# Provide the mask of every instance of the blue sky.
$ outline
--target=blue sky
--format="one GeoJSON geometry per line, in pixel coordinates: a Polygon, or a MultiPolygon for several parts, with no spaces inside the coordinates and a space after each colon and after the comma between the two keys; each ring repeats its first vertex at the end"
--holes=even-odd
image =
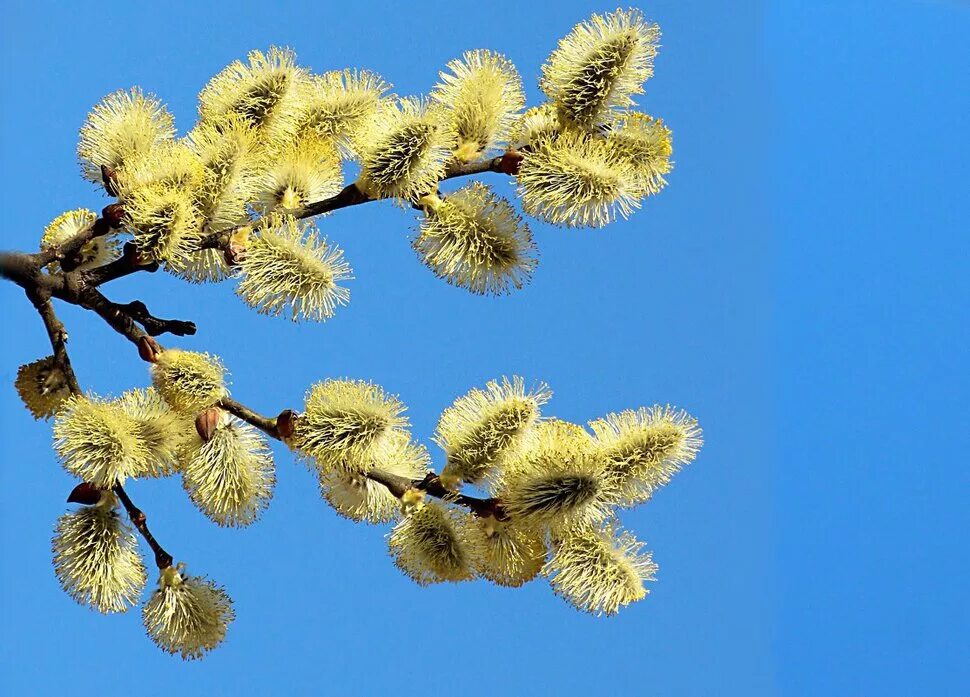
{"type": "MultiPolygon", "coordinates": [[[[160,315],[195,320],[201,331],[177,345],[223,356],[236,398],[268,413],[298,405],[308,384],[326,377],[369,378],[408,403],[415,434],[428,443],[439,412],[468,388],[507,373],[545,381],[556,391],[548,413],[581,422],[612,410],[670,401],[700,418],[707,442],[698,459],[649,504],[622,515],[623,524],[648,542],[661,568],[651,596],[612,619],[592,619],[567,607],[540,580],[514,592],[480,583],[418,588],[387,559],[382,529],[354,525],[330,512],[306,469],[277,448],[278,488],[262,521],[242,532],[216,528],[190,506],[177,480],[133,484],[129,491],[150,517],[153,531],[180,560],[226,585],[239,613],[226,644],[204,661],[188,664],[159,652],[143,635],[139,616],[103,617],[77,606],[59,590],[50,566],[49,535],[72,483],[51,454],[49,426],[31,421],[10,387],[17,367],[48,352],[41,324],[15,287],[0,285],[6,332],[0,348],[2,456],[2,690],[11,694],[95,694],[111,688],[149,694],[450,694],[469,687],[514,695],[964,695],[970,676],[958,656],[966,644],[967,410],[967,138],[970,6],[957,2],[667,2],[640,4],[664,31],[663,48],[640,106],[673,126],[676,167],[669,187],[629,221],[601,230],[571,231],[533,224],[542,257],[533,284],[509,299],[478,298],[440,282],[415,259],[407,241],[413,215],[380,203],[338,212],[320,223],[355,267],[351,304],[325,325],[295,325],[250,313],[226,285],[191,287],[161,273],[125,279],[107,288],[117,302],[140,298],[160,315]]],[[[196,93],[213,73],[250,49],[289,44],[315,70],[365,66],[384,75],[401,95],[428,91],[444,63],[470,48],[491,48],[511,57],[523,74],[531,104],[540,102],[536,79],[542,60],[574,23],[612,4],[560,1],[553,11],[522,3],[421,3],[421,10],[388,3],[167,3],[164,11],[113,1],[81,6],[34,2],[3,5],[0,155],[11,183],[0,192],[6,217],[0,247],[32,248],[45,224],[63,210],[106,202],[76,171],[76,130],[92,105],[112,90],[138,84],[166,100],[183,132],[194,122],[196,93]]],[[[108,395],[147,383],[147,370],[124,341],[82,310],[63,308],[81,384],[108,395]]]]}

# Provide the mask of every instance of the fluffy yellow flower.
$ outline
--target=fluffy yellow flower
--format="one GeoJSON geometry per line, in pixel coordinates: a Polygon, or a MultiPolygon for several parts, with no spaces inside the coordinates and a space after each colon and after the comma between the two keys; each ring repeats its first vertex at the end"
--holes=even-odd
{"type": "Polygon", "coordinates": [[[638,179],[640,188],[647,194],[655,194],[668,184],[663,176],[672,170],[670,158],[672,152],[671,130],[660,120],[638,112],[628,112],[616,121],[607,137],[607,141],[617,157],[629,163],[638,179]]]}
{"type": "Polygon", "coordinates": [[[225,384],[225,369],[217,357],[202,353],[169,349],[160,353],[151,368],[154,387],[162,397],[173,409],[193,415],[214,404],[220,399],[228,394],[225,384]]]}
{"type": "Polygon", "coordinates": [[[148,449],[148,456],[145,462],[145,469],[132,475],[138,477],[166,477],[178,470],[178,454],[194,433],[195,429],[191,419],[182,414],[171,409],[156,390],[150,387],[146,389],[136,389],[124,392],[118,401],[118,405],[135,422],[137,434],[148,449]]]}
{"type": "Polygon", "coordinates": [[[72,396],[65,401],[56,415],[53,430],[55,448],[66,470],[73,475],[102,489],[108,489],[132,476],[137,476],[147,470],[150,451],[137,424],[117,402],[104,401],[96,397],[72,396]]]}
{"type": "Polygon", "coordinates": [[[441,476],[447,479],[477,483],[500,468],[526,445],[532,429],[540,415],[540,408],[551,396],[551,391],[541,383],[528,392],[522,378],[514,377],[510,380],[504,377],[499,381],[489,381],[484,389],[473,388],[442,413],[434,437],[435,442],[445,450],[447,460],[441,476]]]}
{"type": "Polygon", "coordinates": [[[497,197],[489,186],[475,182],[441,200],[425,199],[431,202],[413,244],[425,264],[440,278],[478,294],[503,294],[528,282],[537,264],[536,248],[529,228],[506,199],[497,197]]]}
{"type": "Polygon", "coordinates": [[[356,186],[374,198],[395,197],[409,201],[434,191],[443,176],[455,144],[455,137],[445,123],[439,109],[429,108],[420,99],[404,98],[395,103],[385,102],[356,134],[355,147],[361,158],[361,174],[356,186]]]}
{"type": "Polygon", "coordinates": [[[554,105],[550,104],[544,104],[529,109],[519,118],[512,132],[510,139],[516,149],[536,147],[541,141],[555,138],[563,129],[558,113],[554,105]]]}
{"type": "Polygon", "coordinates": [[[307,73],[296,65],[296,55],[288,49],[272,47],[267,52],[251,51],[248,55],[248,64],[237,60],[213,77],[200,94],[199,112],[203,123],[219,125],[234,118],[239,118],[259,132],[261,143],[273,144],[292,136],[301,108],[302,85],[307,79],[307,73]]]}
{"type": "Polygon", "coordinates": [[[144,95],[139,88],[133,88],[129,91],[117,91],[104,98],[90,113],[81,129],[78,147],[78,153],[84,177],[95,183],[102,183],[102,165],[114,171],[120,169],[134,157],[145,154],[161,143],[172,139],[175,133],[172,118],[161,102],[151,95],[144,95]]]}
{"type": "Polygon", "coordinates": [[[147,579],[145,568],[138,550],[138,542],[130,529],[121,520],[115,508],[117,501],[113,494],[105,492],[97,505],[84,507],[61,516],[58,520],[52,541],[53,563],[56,575],[62,587],[75,601],[106,614],[125,611],[137,603],[147,579]]]}
{"type": "Polygon", "coordinates": [[[337,284],[351,278],[351,270],[339,248],[327,244],[310,222],[300,222],[292,216],[269,216],[249,243],[245,257],[239,264],[243,274],[236,293],[251,307],[261,314],[276,316],[288,315],[294,322],[301,318],[316,321],[322,321],[332,317],[337,306],[346,304],[349,300],[349,290],[337,284]]]}
{"type": "Polygon", "coordinates": [[[461,581],[473,578],[471,563],[460,512],[430,501],[397,524],[389,536],[389,551],[396,565],[415,582],[422,586],[445,581],[461,581]]]}
{"type": "Polygon", "coordinates": [[[223,589],[204,577],[191,576],[184,573],[184,567],[180,564],[178,568],[169,567],[160,571],[159,585],[143,608],[143,621],[149,636],[162,650],[172,654],[180,654],[183,659],[189,660],[203,657],[207,651],[217,647],[224,639],[229,625],[235,618],[231,600],[223,589]]]}
{"type": "Polygon", "coordinates": [[[50,418],[71,395],[66,378],[62,370],[55,362],[52,355],[19,367],[15,383],[15,388],[26,407],[36,419],[50,418]]]}
{"type": "Polygon", "coordinates": [[[464,53],[461,59],[452,60],[447,66],[450,73],[440,72],[440,82],[432,93],[432,98],[446,109],[451,128],[457,136],[456,157],[463,161],[473,160],[505,143],[518,113],[526,104],[520,76],[514,65],[502,55],[486,50],[475,50],[464,53]]]}
{"type": "MultiPolygon", "coordinates": [[[[339,471],[320,471],[321,491],[328,502],[339,514],[356,521],[364,521],[372,523],[384,523],[396,519],[401,511],[400,501],[383,485],[368,479],[364,474],[339,471]]],[[[426,448],[421,444],[412,442],[405,431],[393,431],[385,443],[375,450],[372,466],[387,472],[413,480],[424,478],[430,463],[430,458],[426,448]]]]}
{"type": "Polygon", "coordinates": [[[319,76],[312,76],[306,85],[302,101],[302,112],[298,121],[297,133],[311,132],[336,144],[347,157],[354,157],[356,153],[353,143],[356,133],[366,121],[374,115],[390,86],[379,76],[369,71],[346,70],[332,71],[319,76]]]}
{"type": "Polygon", "coordinates": [[[272,162],[268,165],[257,183],[254,202],[263,213],[275,210],[286,211],[297,211],[310,203],[328,198],[342,189],[342,174],[339,156],[333,143],[309,130],[304,136],[295,140],[273,155],[272,162]]]}
{"type": "MultiPolygon", "coordinates": [[[[92,226],[97,218],[95,212],[85,209],[77,209],[63,213],[46,226],[40,244],[42,250],[52,249],[64,243],[92,226]]],[[[96,237],[83,245],[78,254],[80,262],[75,269],[84,270],[100,266],[116,259],[119,255],[118,241],[112,236],[106,235],[96,237]]],[[[52,266],[59,266],[58,262],[52,262],[52,266]]]]}
{"type": "Polygon", "coordinates": [[[483,517],[469,516],[466,521],[465,528],[473,566],[479,575],[499,585],[517,587],[533,579],[542,569],[546,556],[546,548],[542,532],[517,525],[511,522],[498,521],[492,516],[483,517]]]}
{"type": "Polygon", "coordinates": [[[523,208],[528,215],[535,216],[554,224],[575,227],[600,227],[611,222],[619,216],[626,218],[638,206],[643,190],[633,166],[627,161],[619,157],[606,139],[591,136],[575,131],[564,131],[556,139],[542,139],[535,150],[526,152],[517,176],[523,208]]]}
{"type": "Polygon", "coordinates": [[[566,119],[586,127],[595,127],[608,121],[611,109],[633,105],[631,95],[643,93],[642,85],[652,74],[660,33],[658,25],[646,22],[638,10],[617,11],[606,15],[593,15],[589,21],[579,24],[562,40],[542,68],[541,88],[566,119]]]}
{"type": "Polygon", "coordinates": [[[164,142],[152,149],[131,158],[117,174],[116,181],[120,199],[128,206],[130,198],[141,189],[175,191],[182,193],[194,202],[198,197],[205,175],[203,164],[199,154],[184,140],[164,142]]]}
{"type": "Polygon", "coordinates": [[[702,444],[702,434],[696,420],[685,412],[666,406],[657,406],[608,414],[604,418],[589,422],[596,436],[598,458],[602,459],[609,474],[615,482],[617,503],[630,506],[647,501],[656,489],[668,483],[681,467],[694,459],[702,444]]]}
{"type": "Polygon", "coordinates": [[[135,189],[125,201],[125,213],[140,255],[145,259],[168,263],[176,268],[183,264],[186,257],[192,252],[199,239],[201,224],[192,194],[188,191],[161,186],[146,186],[135,189]]]}
{"type": "Polygon", "coordinates": [[[533,527],[559,529],[603,520],[608,512],[607,506],[612,493],[611,484],[601,460],[593,456],[593,442],[591,436],[580,426],[557,420],[539,423],[536,429],[536,441],[533,447],[507,465],[497,493],[508,515],[519,524],[533,527]]]}
{"type": "MultiPolygon", "coordinates": [[[[240,117],[232,116],[219,124],[199,123],[186,137],[187,146],[194,154],[201,168],[201,177],[196,189],[196,206],[199,212],[202,234],[243,224],[249,220],[247,204],[255,198],[259,174],[264,166],[264,154],[258,145],[255,131],[240,117]]],[[[205,249],[188,252],[175,272],[190,282],[220,281],[230,275],[232,271],[220,249],[205,249]]]]}
{"type": "Polygon", "coordinates": [[[209,441],[205,442],[196,435],[182,452],[183,485],[193,502],[207,517],[222,526],[241,527],[253,523],[268,505],[275,485],[275,468],[271,453],[264,438],[251,426],[223,412],[220,422],[209,441]]]}
{"type": "Polygon", "coordinates": [[[304,412],[296,421],[291,442],[298,451],[314,459],[320,471],[342,471],[346,473],[361,473],[372,465],[371,459],[394,437],[393,432],[407,427],[407,419],[403,415],[405,407],[396,397],[388,394],[381,387],[365,381],[331,380],[316,383],[307,393],[304,412]]]}
{"type": "Polygon", "coordinates": [[[622,606],[641,599],[648,594],[643,582],[654,580],[657,567],[649,554],[641,551],[644,545],[627,532],[618,534],[611,524],[600,529],[590,527],[573,529],[565,532],[555,542],[553,555],[542,571],[549,577],[554,591],[577,609],[598,615],[615,615],[622,606]]]}

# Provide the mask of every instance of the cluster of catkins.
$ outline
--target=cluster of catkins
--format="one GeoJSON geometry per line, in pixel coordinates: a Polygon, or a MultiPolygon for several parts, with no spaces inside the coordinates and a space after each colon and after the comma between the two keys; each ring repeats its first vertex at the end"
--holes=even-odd
{"type": "MultiPolygon", "coordinates": [[[[401,401],[366,381],[328,379],[314,385],[307,393],[303,411],[295,415],[282,439],[316,472],[324,499],[342,516],[374,524],[396,523],[387,541],[397,567],[420,584],[481,578],[515,588],[543,573],[557,593],[580,610],[609,615],[643,597],[657,567],[633,535],[617,530],[615,510],[645,502],[699,451],[702,436],[695,420],[680,410],[658,406],[609,414],[585,427],[540,415],[551,394],[543,384],[530,389],[518,378],[495,380],[460,397],[442,414],[433,438],[446,454],[439,480],[446,494],[432,501],[420,486],[430,470],[428,449],[412,440],[401,401]],[[482,487],[495,502],[487,511],[470,512],[456,500],[463,485],[482,487]],[[411,487],[396,493],[369,475],[376,470],[409,483],[411,487]]],[[[219,525],[242,526],[254,522],[271,498],[275,481],[273,459],[261,432],[215,406],[227,395],[223,365],[211,355],[168,349],[155,355],[150,388],[131,391],[114,400],[52,393],[44,387],[57,381],[58,368],[45,359],[22,369],[16,386],[37,417],[54,416],[55,448],[66,470],[102,493],[94,503],[61,517],[53,543],[55,569],[64,589],[79,602],[106,613],[123,611],[137,602],[147,577],[133,534],[121,520],[112,488],[128,479],[180,474],[186,491],[199,510],[219,525]]],[[[148,634],[164,649],[191,659],[220,643],[233,616],[230,600],[219,587],[178,567],[162,568],[158,587],[142,610],[148,634]]]]}
{"type": "MultiPolygon", "coordinates": [[[[214,77],[199,95],[199,122],[186,136],[176,139],[172,118],[161,102],[137,89],[112,93],[94,108],[82,128],[78,150],[84,175],[116,197],[124,210],[123,226],[111,235],[95,238],[82,251],[80,269],[100,265],[119,255],[119,237],[131,236],[141,263],[155,263],[196,283],[238,277],[237,293],[258,312],[321,321],[349,300],[350,269],[340,249],[321,238],[311,223],[300,220],[305,207],[340,193],[349,163],[355,163],[357,190],[371,199],[390,198],[421,211],[413,246],[426,265],[442,279],[479,294],[503,294],[529,281],[538,261],[532,233],[510,201],[478,181],[445,196],[438,183],[465,164],[507,152],[517,153],[515,178],[524,213],[558,225],[597,227],[630,213],[643,197],[661,190],[670,169],[671,134],[661,121],[631,109],[633,96],[651,74],[660,31],[634,11],[617,11],[576,26],[542,66],[541,87],[549,101],[528,111],[521,79],[512,62],[490,50],[473,50],[450,62],[428,97],[397,97],[383,79],[368,71],[343,70],[316,75],[297,65],[292,51],[277,48],[249,53],[248,62],[235,62],[214,77]],[[204,248],[201,241],[215,231],[227,234],[221,249],[204,248]]],[[[50,223],[41,242],[45,248],[57,245],[94,222],[94,212],[74,209],[50,223]]]]}
{"type": "MultiPolygon", "coordinates": [[[[186,136],[176,139],[171,117],[158,100],[135,89],[110,95],[95,108],[82,128],[78,150],[85,175],[120,202],[121,227],[90,240],[80,251],[80,269],[98,267],[118,257],[122,238],[130,237],[136,263],[155,264],[196,283],[238,277],[237,293],[260,313],[323,320],[348,300],[350,270],[341,253],[302,219],[307,207],[341,192],[346,162],[357,162],[356,195],[392,199],[421,212],[413,248],[438,277],[477,293],[502,293],[524,285],[537,265],[533,236],[511,203],[480,182],[444,195],[438,184],[472,162],[509,153],[524,213],[566,226],[600,226],[629,213],[643,197],[661,190],[670,167],[671,133],[659,120],[629,109],[651,71],[660,31],[634,11],[617,11],[576,26],[543,65],[541,87],[549,102],[527,111],[520,78],[509,60],[488,50],[471,51],[451,63],[427,99],[395,97],[383,80],[370,72],[347,70],[316,75],[296,65],[292,52],[274,48],[227,67],[200,92],[199,122],[186,136]],[[224,243],[204,245],[217,232],[224,243]]],[[[442,415],[434,439],[446,454],[435,501],[426,493],[430,462],[427,450],[411,439],[402,403],[373,383],[329,379],[313,386],[281,439],[313,467],[324,497],[340,514],[358,521],[395,524],[387,540],[396,565],[419,584],[480,578],[516,587],[542,574],[571,605],[596,614],[610,614],[643,596],[656,567],[639,542],[615,523],[615,510],[642,503],[694,457],[702,441],[696,421],[681,411],[659,406],[611,414],[582,426],[540,416],[550,391],[504,377],[457,399],[442,415]],[[470,511],[459,498],[465,484],[486,491],[490,506],[470,511]],[[410,484],[401,492],[379,482],[376,471],[410,484]]],[[[210,355],[165,349],[152,357],[152,386],[111,399],[72,394],[58,363],[50,356],[20,368],[15,387],[36,418],[54,417],[55,448],[65,468],[96,494],[58,521],[53,544],[55,570],[63,588],[77,601],[107,614],[136,605],[148,579],[133,532],[120,516],[117,486],[129,479],[178,475],[198,510],[221,526],[245,526],[255,521],[272,496],[276,471],[263,433],[217,406],[227,395],[225,369],[210,355]]],[[[142,612],[148,634],[163,650],[196,659],[222,642],[235,613],[223,589],[179,565],[160,563],[160,577],[142,612]]],[[[45,229],[41,247],[54,248],[95,223],[95,213],[76,209],[60,216],[45,229]]]]}

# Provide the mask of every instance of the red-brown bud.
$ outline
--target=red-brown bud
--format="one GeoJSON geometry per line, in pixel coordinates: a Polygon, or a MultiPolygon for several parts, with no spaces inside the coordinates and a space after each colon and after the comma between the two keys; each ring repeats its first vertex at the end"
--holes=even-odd
{"type": "Polygon", "coordinates": [[[85,505],[95,505],[100,501],[103,491],[88,482],[83,482],[75,487],[70,493],[67,499],[67,503],[77,503],[85,505]]]}
{"type": "Polygon", "coordinates": [[[523,154],[516,150],[510,150],[503,154],[500,159],[498,167],[499,172],[510,175],[517,175],[523,158],[523,154]]]}
{"type": "Polygon", "coordinates": [[[101,215],[107,222],[111,228],[118,228],[124,220],[125,216],[125,209],[121,203],[112,203],[102,209],[101,215]]]}
{"type": "Polygon", "coordinates": [[[107,193],[111,196],[117,196],[119,192],[117,185],[116,173],[115,169],[105,165],[101,165],[101,172],[102,182],[107,193]]]}
{"type": "Polygon", "coordinates": [[[157,361],[157,357],[163,350],[159,343],[152,336],[144,335],[139,339],[137,344],[139,356],[146,362],[154,363],[157,361]]]}
{"type": "Polygon", "coordinates": [[[293,410],[285,409],[276,417],[276,429],[279,436],[284,439],[292,437],[295,428],[296,414],[293,410]]]}
{"type": "Polygon", "coordinates": [[[219,424],[222,411],[216,407],[211,407],[199,413],[195,420],[196,429],[200,437],[206,443],[212,439],[219,424]]]}

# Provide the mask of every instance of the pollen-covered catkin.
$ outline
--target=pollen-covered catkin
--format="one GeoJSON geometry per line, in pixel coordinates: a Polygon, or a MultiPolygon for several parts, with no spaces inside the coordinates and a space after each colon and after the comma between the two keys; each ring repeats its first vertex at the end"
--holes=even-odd
{"type": "Polygon", "coordinates": [[[70,396],[57,412],[53,428],[54,446],[66,470],[80,479],[102,489],[108,489],[146,471],[151,453],[137,424],[116,401],[107,401],[94,396],[70,396]]]}
{"type": "Polygon", "coordinates": [[[572,227],[601,227],[621,217],[626,219],[638,205],[644,191],[633,165],[619,156],[606,139],[585,134],[577,131],[567,130],[552,138],[541,139],[535,148],[526,153],[521,163],[517,179],[524,211],[528,214],[554,224],[572,227]]]}
{"type": "MultiPolygon", "coordinates": [[[[95,223],[97,216],[94,212],[86,209],[75,209],[61,214],[46,226],[40,242],[41,250],[51,250],[87,230],[95,223]]],[[[116,237],[110,234],[95,237],[84,244],[76,254],[77,264],[73,269],[81,271],[86,270],[109,263],[119,256],[119,246],[116,237]]],[[[56,270],[60,265],[59,261],[54,261],[49,265],[56,270]]]]}
{"type": "Polygon", "coordinates": [[[123,612],[136,604],[146,582],[146,571],[138,550],[138,543],[132,532],[121,520],[116,509],[117,501],[113,494],[105,491],[100,502],[65,514],[58,519],[52,543],[54,569],[61,586],[75,601],[103,613],[123,612]]]}
{"type": "Polygon", "coordinates": [[[510,521],[499,521],[493,516],[468,516],[465,522],[465,531],[474,569],[482,577],[499,585],[517,587],[533,579],[541,570],[546,558],[546,547],[542,531],[517,525],[510,521]]]}
{"type": "Polygon", "coordinates": [[[405,407],[395,396],[387,394],[380,386],[361,380],[330,380],[315,383],[307,394],[303,413],[296,421],[291,443],[299,452],[312,459],[320,472],[337,471],[361,474],[372,465],[371,458],[387,441],[395,430],[405,429],[408,420],[403,415],[405,407]]]}
{"type": "Polygon", "coordinates": [[[474,293],[498,295],[520,288],[530,280],[537,263],[536,248],[529,228],[506,199],[500,198],[486,185],[476,182],[447,196],[443,201],[430,199],[413,246],[426,265],[439,277],[454,285],[465,288],[474,293]]]}
{"type": "Polygon", "coordinates": [[[159,144],[171,140],[175,134],[172,117],[162,103],[152,95],[146,95],[138,88],[133,88],[129,91],[121,90],[108,95],[96,105],[82,126],[77,150],[84,177],[94,183],[103,184],[102,167],[112,171],[121,169],[133,158],[146,154],[159,144]]]}
{"type": "Polygon", "coordinates": [[[133,420],[138,435],[148,450],[144,470],[134,473],[135,477],[162,477],[172,475],[178,468],[178,455],[195,430],[191,418],[172,409],[154,388],[150,387],[146,389],[136,389],[123,393],[117,404],[133,420]]]}
{"type": "Polygon", "coordinates": [[[170,349],[160,353],[151,368],[153,385],[162,397],[173,409],[193,415],[214,404],[220,399],[228,394],[225,384],[225,369],[217,357],[204,353],[170,349]]]}
{"type": "Polygon", "coordinates": [[[361,191],[374,198],[396,197],[409,202],[434,191],[442,178],[455,145],[455,136],[445,121],[441,108],[430,106],[416,98],[404,98],[395,102],[385,101],[358,131],[354,146],[361,158],[361,174],[356,184],[361,191]]]}
{"type": "Polygon", "coordinates": [[[251,307],[261,314],[273,316],[287,316],[293,321],[299,320],[322,321],[332,317],[337,307],[348,303],[350,294],[348,289],[338,284],[352,278],[350,266],[344,259],[342,250],[327,243],[318,233],[312,223],[302,222],[289,215],[268,217],[249,241],[245,257],[240,262],[242,277],[236,292],[251,307]]]}
{"type": "Polygon", "coordinates": [[[654,580],[657,568],[650,554],[642,551],[644,544],[627,532],[620,533],[611,524],[603,527],[581,527],[565,531],[554,540],[554,552],[543,571],[557,594],[577,609],[598,615],[614,615],[621,607],[644,598],[648,592],[643,582],[654,580]]]}
{"type": "MultiPolygon", "coordinates": [[[[370,479],[363,473],[334,470],[320,470],[319,475],[320,486],[324,497],[337,513],[353,520],[374,523],[385,523],[396,519],[401,514],[401,503],[385,486],[370,479]]],[[[372,458],[374,467],[391,474],[414,480],[423,478],[427,472],[430,464],[430,457],[427,450],[423,445],[413,442],[405,431],[394,430],[383,444],[375,449],[372,458]]]]}
{"type": "Polygon", "coordinates": [[[608,514],[612,491],[611,481],[601,460],[593,456],[593,438],[580,426],[559,420],[541,422],[536,428],[536,438],[532,447],[507,465],[497,493],[508,515],[520,524],[533,527],[557,529],[601,521],[608,514]]]}
{"type": "Polygon", "coordinates": [[[702,433],[697,421],[685,412],[668,406],[656,406],[607,414],[604,418],[589,422],[596,436],[596,457],[602,461],[614,483],[615,500],[619,505],[632,506],[648,500],[656,489],[668,483],[681,467],[694,459],[702,444],[702,433]]]}
{"type": "Polygon", "coordinates": [[[432,93],[432,98],[446,109],[449,125],[457,138],[455,154],[460,161],[471,161],[498,148],[506,142],[519,111],[524,107],[525,99],[520,77],[514,65],[501,54],[483,49],[465,52],[462,57],[447,63],[448,72],[440,73],[440,81],[432,93]]]}
{"type": "Polygon", "coordinates": [[[518,376],[489,382],[484,389],[474,388],[443,412],[433,439],[446,452],[446,463],[441,475],[445,481],[479,483],[489,474],[500,475],[502,466],[526,445],[533,427],[540,415],[540,407],[551,398],[551,392],[543,383],[528,391],[523,379],[518,376]]]}
{"type": "Polygon", "coordinates": [[[51,355],[19,367],[15,381],[15,389],[26,407],[36,419],[49,419],[71,395],[66,375],[51,355]]]}
{"type": "Polygon", "coordinates": [[[428,502],[402,520],[393,530],[388,538],[389,550],[395,564],[408,576],[421,586],[447,581],[463,581],[473,578],[470,556],[460,516],[464,515],[435,502],[428,502]]]}
{"type": "Polygon", "coordinates": [[[253,523],[268,505],[275,485],[275,468],[271,452],[264,438],[255,428],[223,412],[211,437],[207,442],[196,435],[181,452],[183,485],[193,503],[210,519],[222,526],[241,527],[253,523]]]}
{"type": "Polygon", "coordinates": [[[163,650],[187,660],[202,658],[209,650],[216,648],[224,639],[229,625],[235,618],[231,600],[223,589],[205,577],[187,575],[181,564],[177,568],[169,567],[161,570],[158,587],[144,605],[142,615],[148,636],[163,650]]]}
{"type": "Polygon", "coordinates": [[[633,103],[631,96],[643,92],[643,84],[652,74],[660,33],[658,25],[646,22],[638,10],[618,11],[604,15],[594,15],[587,21],[579,24],[562,40],[542,68],[541,88],[550,100],[555,103],[563,118],[585,128],[593,129],[609,121],[611,109],[630,107],[633,103]]]}

